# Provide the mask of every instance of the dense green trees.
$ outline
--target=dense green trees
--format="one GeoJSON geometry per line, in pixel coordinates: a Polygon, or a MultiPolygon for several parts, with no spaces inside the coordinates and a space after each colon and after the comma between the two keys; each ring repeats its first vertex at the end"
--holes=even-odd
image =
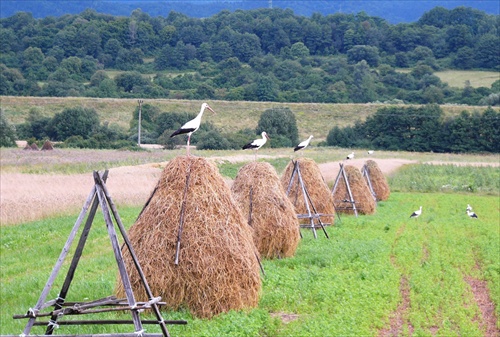
{"type": "Polygon", "coordinates": [[[402,107],[396,106],[380,108],[374,115],[367,118],[365,122],[358,122],[354,127],[350,126],[343,128],[335,127],[330,130],[327,139],[327,144],[331,146],[352,147],[360,147],[398,151],[396,150],[423,152],[496,152],[500,152],[500,136],[498,131],[500,127],[500,113],[496,112],[491,108],[487,108],[481,113],[477,112],[470,114],[464,111],[459,116],[445,118],[441,109],[435,104],[422,107],[402,107]]]}
{"type": "Polygon", "coordinates": [[[431,74],[436,70],[449,68],[499,70],[500,59],[498,17],[474,9],[462,7],[451,10],[437,7],[426,13],[416,23],[391,25],[384,20],[364,13],[298,16],[290,10],[277,9],[261,9],[235,12],[223,11],[211,17],[194,19],[173,11],[165,17],[152,17],[138,9],[133,11],[129,17],[116,17],[87,10],[78,15],[34,19],[30,13],[20,13],[0,20],[0,36],[3,42],[0,47],[0,95],[69,96],[204,99],[323,102],[363,102],[401,100],[408,103],[440,103],[497,104],[494,95],[499,93],[490,87],[473,93],[449,87],[431,74]],[[410,67],[413,71],[402,73],[396,71],[396,67],[410,67]]]}

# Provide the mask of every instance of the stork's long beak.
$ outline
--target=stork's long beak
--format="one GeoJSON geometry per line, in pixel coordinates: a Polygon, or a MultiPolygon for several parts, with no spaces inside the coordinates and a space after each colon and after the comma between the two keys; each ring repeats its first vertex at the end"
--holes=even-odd
{"type": "Polygon", "coordinates": [[[216,113],[208,104],[207,107],[210,111],[212,111],[213,114],[217,114],[216,113]]]}
{"type": "Polygon", "coordinates": [[[271,139],[268,135],[267,133],[265,134],[266,138],[270,140],[271,139]]]}

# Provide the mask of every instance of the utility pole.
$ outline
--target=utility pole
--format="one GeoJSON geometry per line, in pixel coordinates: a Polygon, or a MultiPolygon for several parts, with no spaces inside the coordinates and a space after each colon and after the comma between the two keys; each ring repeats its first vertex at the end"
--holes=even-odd
{"type": "Polygon", "coordinates": [[[138,100],[139,107],[138,120],[138,145],[140,148],[141,144],[141,122],[142,106],[143,100],[138,100]]]}

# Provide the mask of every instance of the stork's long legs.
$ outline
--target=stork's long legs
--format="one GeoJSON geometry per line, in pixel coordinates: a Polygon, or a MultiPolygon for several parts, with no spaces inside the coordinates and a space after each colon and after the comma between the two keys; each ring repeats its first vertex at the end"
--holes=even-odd
{"type": "Polygon", "coordinates": [[[187,147],[187,155],[189,158],[190,154],[190,141],[191,133],[188,134],[187,147]]]}

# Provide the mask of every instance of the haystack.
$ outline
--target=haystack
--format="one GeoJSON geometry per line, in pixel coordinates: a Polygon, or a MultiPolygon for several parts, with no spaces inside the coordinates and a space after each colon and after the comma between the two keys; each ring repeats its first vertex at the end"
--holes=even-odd
{"type": "MultiPolygon", "coordinates": [[[[335,213],[332,195],[324,179],[318,166],[314,160],[306,158],[297,159],[300,166],[300,170],[302,179],[312,202],[318,214],[333,214],[335,213]]],[[[296,173],[292,182],[288,195],[295,208],[296,214],[307,214],[307,209],[303,193],[296,173]]],[[[286,191],[288,189],[294,168],[294,162],[290,162],[287,166],[281,178],[282,185],[286,191]]],[[[326,216],[321,218],[321,221],[326,224],[334,224],[334,216],[326,216]]],[[[301,219],[301,223],[309,224],[309,219],[301,219]]]]}
{"type": "Polygon", "coordinates": [[[31,145],[31,149],[34,150],[39,151],[39,148],[36,143],[32,143],[31,145]]]}
{"type": "MultiPolygon", "coordinates": [[[[168,308],[175,310],[181,307],[188,308],[196,317],[209,318],[222,312],[257,306],[261,286],[260,272],[251,230],[231,195],[230,189],[225,183],[215,166],[202,158],[182,156],[170,161],[164,169],[155,189],[137,220],[130,229],[128,234],[146,278],[154,296],[161,296],[168,308]],[[175,264],[177,241],[182,217],[183,219],[178,264],[175,264]]],[[[138,298],[146,299],[138,274],[133,272],[130,277],[133,289],[138,298]]],[[[124,259],[128,270],[133,270],[132,260],[126,251],[124,259]]],[[[124,295],[123,288],[119,284],[118,295],[124,295]]]]}
{"type": "MultiPolygon", "coordinates": [[[[357,212],[363,214],[375,214],[376,204],[367,184],[361,173],[356,167],[349,165],[344,165],[344,171],[348,181],[357,212]]],[[[340,212],[350,214],[354,214],[353,206],[351,202],[345,202],[350,200],[350,198],[344,178],[341,176],[338,181],[336,188],[333,194],[336,209],[340,212]]],[[[338,172],[342,175],[342,170],[338,172]]]]}
{"type": "Polygon", "coordinates": [[[25,150],[32,150],[32,148],[29,143],[26,143],[26,146],[22,149],[25,150]]]}
{"type": "Polygon", "coordinates": [[[280,257],[290,257],[294,255],[300,239],[299,223],[293,205],[287,196],[274,167],[268,163],[258,162],[252,162],[242,167],[236,177],[231,188],[233,195],[249,225],[253,228],[253,240],[261,256],[269,258],[280,257]]]}
{"type": "Polygon", "coordinates": [[[50,150],[49,151],[54,149],[52,144],[48,139],[43,145],[41,150],[44,151],[50,150]]]}
{"type": "Polygon", "coordinates": [[[367,160],[364,166],[367,172],[368,177],[364,178],[370,179],[371,185],[376,197],[378,201],[384,201],[388,199],[390,195],[390,188],[386,178],[379,167],[377,163],[373,160],[367,160]]]}

